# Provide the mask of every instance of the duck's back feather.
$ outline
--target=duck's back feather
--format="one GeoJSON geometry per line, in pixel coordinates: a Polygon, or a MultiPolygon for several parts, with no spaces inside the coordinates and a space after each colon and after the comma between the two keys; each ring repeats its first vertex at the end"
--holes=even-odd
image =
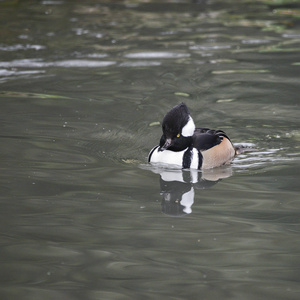
{"type": "Polygon", "coordinates": [[[215,146],[219,145],[222,141],[224,137],[230,140],[227,136],[224,131],[220,130],[213,130],[206,128],[196,128],[196,129],[193,136],[193,147],[197,148],[198,150],[203,151],[207,150],[215,146]]]}
{"type": "Polygon", "coordinates": [[[223,130],[213,130],[206,128],[197,128],[194,133],[193,138],[193,147],[197,148],[200,152],[202,156],[202,168],[204,169],[216,167],[221,165],[230,163],[235,155],[235,150],[230,140],[223,130]]]}

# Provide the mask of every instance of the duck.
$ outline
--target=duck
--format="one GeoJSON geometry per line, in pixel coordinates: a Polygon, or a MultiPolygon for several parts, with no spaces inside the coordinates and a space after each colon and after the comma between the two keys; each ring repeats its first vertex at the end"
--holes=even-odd
{"type": "Polygon", "coordinates": [[[185,103],[180,103],[172,108],[164,117],[162,123],[162,135],[160,139],[159,145],[155,146],[150,152],[148,156],[148,162],[151,164],[159,164],[177,167],[184,169],[209,169],[230,164],[237,153],[237,149],[233,145],[230,139],[224,131],[220,130],[215,130],[207,128],[196,128],[195,124],[185,103]]]}

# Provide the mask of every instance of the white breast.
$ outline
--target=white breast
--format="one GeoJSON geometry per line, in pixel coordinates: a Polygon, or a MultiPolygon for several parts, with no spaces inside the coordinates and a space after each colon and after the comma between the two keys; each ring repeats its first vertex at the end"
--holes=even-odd
{"type": "MultiPolygon", "coordinates": [[[[171,165],[178,166],[182,169],[183,157],[183,156],[187,148],[185,150],[177,152],[168,150],[160,151],[158,151],[158,146],[155,147],[157,148],[152,149],[150,153],[152,152],[152,154],[150,158],[150,163],[158,163],[171,165]]],[[[198,150],[194,148],[193,148],[190,168],[197,169],[198,169],[198,160],[199,162],[198,155],[198,150]]]]}
{"type": "Polygon", "coordinates": [[[182,162],[184,153],[186,150],[186,149],[182,151],[177,152],[168,150],[160,151],[158,151],[158,147],[159,149],[158,145],[155,150],[153,152],[150,159],[150,163],[158,163],[176,165],[182,167],[182,162]]]}

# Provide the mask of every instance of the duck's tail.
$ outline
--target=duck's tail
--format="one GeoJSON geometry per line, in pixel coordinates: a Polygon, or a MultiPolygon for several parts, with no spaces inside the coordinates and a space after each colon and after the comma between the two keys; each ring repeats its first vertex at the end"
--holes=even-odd
{"type": "Polygon", "coordinates": [[[235,155],[238,155],[243,153],[248,152],[258,151],[259,150],[251,146],[241,145],[235,145],[234,147],[235,151],[235,155]]]}

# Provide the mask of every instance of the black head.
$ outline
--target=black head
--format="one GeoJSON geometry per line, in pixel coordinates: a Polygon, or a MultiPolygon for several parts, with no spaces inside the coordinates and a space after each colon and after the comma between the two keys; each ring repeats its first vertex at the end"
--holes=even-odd
{"type": "Polygon", "coordinates": [[[160,146],[159,150],[162,151],[167,149],[173,151],[181,151],[190,146],[192,141],[192,137],[194,133],[195,127],[193,120],[190,115],[187,107],[183,102],[170,110],[165,116],[163,120],[162,125],[163,134],[160,141],[160,146]]]}

